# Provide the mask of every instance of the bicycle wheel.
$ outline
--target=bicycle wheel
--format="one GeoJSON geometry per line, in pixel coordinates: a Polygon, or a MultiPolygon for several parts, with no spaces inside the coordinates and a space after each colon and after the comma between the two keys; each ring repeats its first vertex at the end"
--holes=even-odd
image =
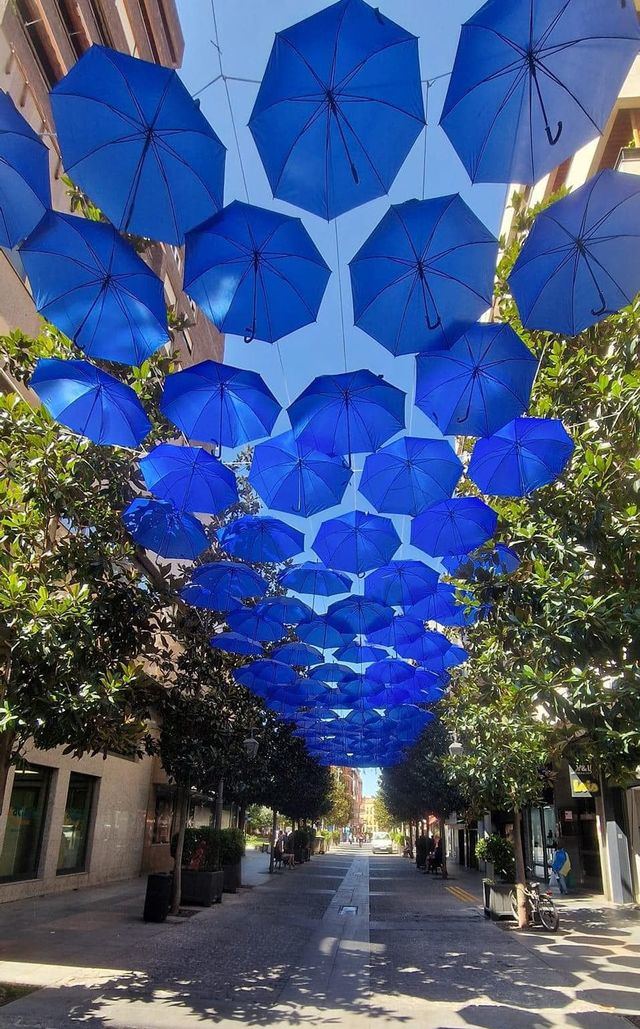
{"type": "Polygon", "coordinates": [[[538,912],[542,926],[549,931],[556,932],[559,926],[559,914],[553,901],[548,897],[541,897],[539,901],[538,912]]]}

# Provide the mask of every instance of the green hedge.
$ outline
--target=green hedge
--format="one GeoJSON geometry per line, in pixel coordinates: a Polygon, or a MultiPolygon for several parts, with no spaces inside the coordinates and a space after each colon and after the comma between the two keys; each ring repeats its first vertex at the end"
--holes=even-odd
{"type": "Polygon", "coordinates": [[[245,834],[239,829],[233,828],[217,830],[209,826],[186,828],[183,858],[183,866],[188,867],[201,871],[218,871],[223,865],[236,863],[240,861],[245,852],[245,834]]]}

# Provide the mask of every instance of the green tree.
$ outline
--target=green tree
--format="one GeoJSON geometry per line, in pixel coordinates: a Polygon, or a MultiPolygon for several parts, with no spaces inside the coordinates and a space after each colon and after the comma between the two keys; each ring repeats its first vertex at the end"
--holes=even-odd
{"type": "Polygon", "coordinates": [[[332,770],[332,780],[330,796],[331,806],[327,813],[327,821],[336,828],[343,828],[350,822],[351,816],[351,797],[346,784],[337,769],[332,770]]]}
{"type": "Polygon", "coordinates": [[[374,798],[374,822],[376,829],[384,831],[391,831],[397,825],[398,819],[394,817],[387,807],[380,791],[374,798]]]}

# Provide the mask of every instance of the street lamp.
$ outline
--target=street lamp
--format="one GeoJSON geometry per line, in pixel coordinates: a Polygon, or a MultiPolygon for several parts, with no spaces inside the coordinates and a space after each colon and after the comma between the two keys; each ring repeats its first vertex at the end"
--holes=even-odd
{"type": "Polygon", "coordinates": [[[454,738],[452,742],[449,746],[449,753],[452,758],[460,757],[464,753],[464,749],[462,744],[458,741],[456,733],[454,734],[454,738]]]}
{"type": "Polygon", "coordinates": [[[250,760],[256,759],[259,747],[259,741],[254,736],[254,731],[252,728],[248,737],[244,739],[243,744],[246,756],[250,760]]]}

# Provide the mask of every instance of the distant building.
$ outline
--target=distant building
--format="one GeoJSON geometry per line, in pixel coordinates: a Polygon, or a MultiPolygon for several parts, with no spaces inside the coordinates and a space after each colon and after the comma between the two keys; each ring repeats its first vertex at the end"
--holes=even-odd
{"type": "Polygon", "coordinates": [[[361,819],[364,831],[370,833],[378,830],[378,825],[375,816],[375,796],[365,796],[362,798],[361,815],[361,819]]]}
{"type": "Polygon", "coordinates": [[[349,823],[354,830],[359,828],[362,822],[362,816],[361,812],[362,804],[362,778],[359,771],[353,768],[337,767],[336,771],[347,788],[351,802],[351,810],[349,823]]]}

